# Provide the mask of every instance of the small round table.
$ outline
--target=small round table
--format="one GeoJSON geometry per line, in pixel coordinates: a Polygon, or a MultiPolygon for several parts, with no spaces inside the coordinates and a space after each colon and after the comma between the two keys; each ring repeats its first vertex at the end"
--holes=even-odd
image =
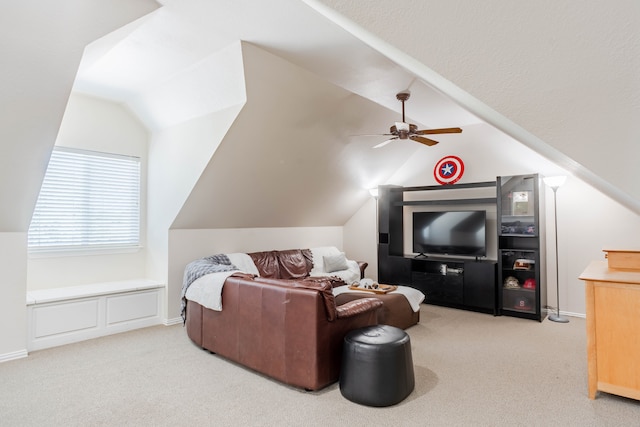
{"type": "Polygon", "coordinates": [[[350,401],[369,406],[381,407],[394,405],[405,399],[414,390],[415,382],[411,351],[410,338],[404,330],[393,326],[385,325],[377,325],[358,329],[350,332],[345,336],[340,377],[340,386],[341,394],[350,401]]]}

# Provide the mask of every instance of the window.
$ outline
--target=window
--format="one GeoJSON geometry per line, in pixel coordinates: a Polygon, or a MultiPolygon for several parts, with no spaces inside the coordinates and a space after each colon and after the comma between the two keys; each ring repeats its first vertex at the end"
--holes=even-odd
{"type": "Polygon", "coordinates": [[[140,238],[140,158],[58,147],[54,147],[36,205],[28,233],[28,245],[30,252],[44,252],[64,250],[76,250],[126,248],[138,247],[140,238]]]}

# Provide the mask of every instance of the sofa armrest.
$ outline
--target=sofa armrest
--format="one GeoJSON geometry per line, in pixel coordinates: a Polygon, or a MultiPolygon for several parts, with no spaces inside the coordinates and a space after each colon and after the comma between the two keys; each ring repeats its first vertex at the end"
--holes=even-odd
{"type": "Polygon", "coordinates": [[[365,278],[365,271],[368,265],[368,263],[363,261],[357,261],[360,271],[360,277],[361,279],[365,278]]]}
{"type": "Polygon", "coordinates": [[[374,298],[364,298],[352,301],[351,301],[336,307],[337,313],[337,318],[343,318],[355,316],[359,314],[371,311],[377,311],[383,306],[383,302],[381,300],[374,298]]]}

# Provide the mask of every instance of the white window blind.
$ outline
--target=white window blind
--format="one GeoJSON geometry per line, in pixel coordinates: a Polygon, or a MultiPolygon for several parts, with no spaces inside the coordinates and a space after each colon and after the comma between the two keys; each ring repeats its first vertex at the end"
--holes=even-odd
{"type": "Polygon", "coordinates": [[[28,232],[28,244],[30,252],[40,252],[62,250],[76,250],[137,247],[139,243],[140,213],[139,203],[140,195],[140,158],[55,147],[52,153],[28,232]]]}

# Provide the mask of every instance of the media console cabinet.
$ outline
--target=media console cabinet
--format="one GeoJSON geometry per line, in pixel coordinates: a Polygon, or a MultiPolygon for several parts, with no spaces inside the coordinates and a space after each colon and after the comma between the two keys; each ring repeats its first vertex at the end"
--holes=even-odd
{"type": "Polygon", "coordinates": [[[418,289],[428,296],[430,303],[440,305],[486,312],[496,315],[496,298],[495,294],[496,262],[485,260],[455,260],[444,258],[428,257],[430,258],[409,258],[409,264],[411,272],[410,281],[410,286],[418,289]]]}
{"type": "Polygon", "coordinates": [[[412,187],[379,186],[378,213],[379,226],[378,247],[378,278],[380,282],[409,286],[419,289],[427,296],[426,303],[485,312],[497,315],[496,270],[497,262],[493,260],[440,256],[421,256],[405,255],[404,236],[404,210],[405,206],[416,207],[431,205],[446,206],[475,206],[482,205],[491,206],[495,209],[496,197],[445,199],[405,200],[405,192],[428,192],[467,189],[488,188],[495,193],[496,181],[483,183],[461,184],[442,186],[412,187]]]}
{"type": "Polygon", "coordinates": [[[497,177],[496,181],[432,186],[408,187],[386,185],[378,186],[378,282],[410,286],[421,290],[426,296],[425,303],[433,304],[543,321],[545,315],[542,309],[546,304],[546,288],[543,219],[541,215],[541,200],[540,176],[528,175],[497,177]],[[409,241],[413,225],[407,225],[413,213],[428,210],[453,210],[484,210],[495,213],[495,232],[486,234],[492,245],[487,257],[476,258],[468,256],[431,255],[423,256],[407,255],[412,248],[409,241]]]}

